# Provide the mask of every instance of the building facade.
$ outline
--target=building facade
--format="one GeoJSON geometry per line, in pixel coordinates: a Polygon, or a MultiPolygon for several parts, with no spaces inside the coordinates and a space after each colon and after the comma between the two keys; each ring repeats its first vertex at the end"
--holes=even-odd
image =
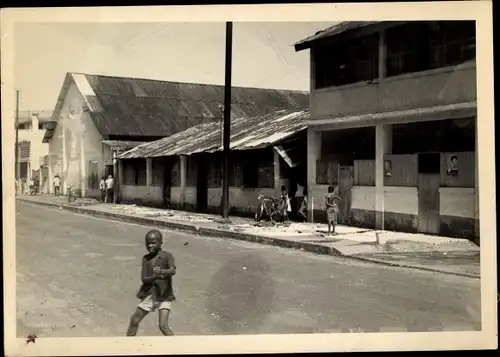
{"type": "MultiPolygon", "coordinates": [[[[196,126],[167,138],[135,147],[119,156],[120,198],[124,202],[173,208],[199,212],[221,213],[222,195],[222,146],[221,127],[219,123],[210,123],[196,126]]],[[[293,197],[298,184],[305,186],[307,174],[307,136],[306,125],[309,114],[308,110],[296,111],[284,110],[262,116],[247,118],[234,118],[231,123],[231,149],[229,161],[229,205],[231,214],[250,216],[255,214],[259,203],[258,194],[279,198],[282,186],[286,187],[289,194],[293,197]]]]}
{"type": "Polygon", "coordinates": [[[48,184],[46,174],[46,168],[44,164],[45,158],[49,150],[48,144],[41,143],[42,141],[52,114],[50,111],[20,111],[18,121],[18,137],[19,145],[17,148],[19,155],[19,178],[32,179],[35,175],[39,175],[42,192],[46,192],[48,184]]]}
{"type": "Polygon", "coordinates": [[[410,22],[343,22],[295,44],[296,50],[310,49],[311,67],[311,117],[308,130],[308,190],[313,198],[309,200],[310,220],[323,219],[325,193],[328,185],[338,185],[343,195],[340,216],[341,223],[386,229],[468,238],[479,238],[479,223],[477,175],[475,21],[414,21],[410,22]]]}
{"type": "MultiPolygon", "coordinates": [[[[116,158],[119,154],[138,145],[174,135],[198,124],[220,122],[222,115],[220,107],[224,100],[224,87],[215,85],[182,83],[144,79],[102,76],[77,73],[67,73],[51,121],[48,125],[43,141],[49,145],[48,165],[49,187],[52,188],[53,177],[58,174],[62,181],[62,190],[65,194],[69,185],[73,186],[79,195],[86,197],[99,197],[99,178],[111,174],[116,178],[119,174],[116,158]]],[[[285,108],[302,108],[308,104],[308,94],[303,92],[234,87],[232,91],[233,104],[231,109],[234,115],[248,116],[260,114],[264,110],[277,110],[285,108]]]]}

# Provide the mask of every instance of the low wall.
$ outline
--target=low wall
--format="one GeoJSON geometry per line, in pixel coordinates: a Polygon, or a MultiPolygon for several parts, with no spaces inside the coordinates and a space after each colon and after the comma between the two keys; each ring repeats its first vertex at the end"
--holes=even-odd
{"type": "Polygon", "coordinates": [[[441,234],[464,238],[477,238],[478,234],[477,235],[475,229],[479,222],[479,218],[475,208],[475,188],[440,187],[439,191],[440,205],[440,230],[441,234]]]}
{"type": "MultiPolygon", "coordinates": [[[[236,213],[246,215],[252,215],[256,212],[259,202],[257,196],[257,192],[273,197],[277,196],[274,188],[249,188],[245,189],[233,187],[229,187],[229,199],[230,213],[236,213]]],[[[208,208],[211,210],[219,210],[222,197],[222,188],[208,188],[208,208]]]]}
{"type": "Polygon", "coordinates": [[[150,205],[158,206],[163,204],[163,197],[162,190],[161,186],[144,186],[128,185],[120,184],[121,196],[121,201],[124,203],[132,203],[150,205]]]}

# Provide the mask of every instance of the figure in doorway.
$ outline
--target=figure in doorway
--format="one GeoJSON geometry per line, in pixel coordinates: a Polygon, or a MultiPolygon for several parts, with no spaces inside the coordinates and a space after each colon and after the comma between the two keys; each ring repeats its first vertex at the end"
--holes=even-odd
{"type": "Polygon", "coordinates": [[[60,186],[61,182],[60,178],[58,174],[57,173],[54,177],[53,182],[54,190],[54,194],[55,196],[59,196],[60,194],[60,186]]]}
{"type": "Polygon", "coordinates": [[[39,175],[35,176],[33,183],[34,187],[34,195],[37,195],[39,193],[40,189],[40,181],[38,176],[39,175]]]}
{"type": "Polygon", "coordinates": [[[302,200],[298,210],[298,214],[300,218],[304,221],[308,220],[307,219],[307,192],[305,188],[304,188],[303,192],[304,194],[302,198],[302,200]]]}
{"type": "Polygon", "coordinates": [[[304,198],[304,192],[305,188],[298,183],[297,184],[297,188],[295,194],[295,215],[297,218],[301,218],[301,214],[300,212],[304,198]]]}
{"type": "Polygon", "coordinates": [[[291,208],[290,199],[285,185],[281,185],[281,213],[283,223],[288,221],[288,215],[290,211],[291,213],[291,208]]]}
{"type": "Polygon", "coordinates": [[[338,185],[334,189],[333,185],[328,187],[328,192],[325,197],[325,203],[327,216],[328,226],[328,235],[336,235],[335,229],[338,221],[338,214],[339,212],[338,203],[341,199],[341,198],[338,192],[338,185]]]}
{"type": "Polygon", "coordinates": [[[109,175],[106,181],[106,202],[113,203],[114,201],[114,180],[112,176],[113,175],[109,175]]]}

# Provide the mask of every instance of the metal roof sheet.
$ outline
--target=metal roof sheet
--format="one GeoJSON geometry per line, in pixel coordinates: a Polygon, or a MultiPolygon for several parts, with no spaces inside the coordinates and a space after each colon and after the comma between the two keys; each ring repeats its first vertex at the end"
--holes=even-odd
{"type": "MultiPolygon", "coordinates": [[[[195,125],[217,121],[223,116],[219,106],[224,103],[224,85],[215,85],[173,82],[134,78],[129,78],[73,73],[67,73],[54,113],[53,120],[57,121],[69,85],[75,82],[89,110],[90,116],[99,132],[103,135],[136,136],[150,137],[169,136],[187,129],[195,125]]],[[[304,110],[309,107],[309,92],[301,91],[238,87],[232,87],[231,115],[248,117],[261,115],[281,109],[304,110]]],[[[46,140],[50,140],[52,132],[47,134],[46,140]]]]}
{"type": "MultiPolygon", "coordinates": [[[[307,122],[310,117],[309,110],[296,111],[290,110],[282,110],[270,114],[248,118],[241,118],[233,119],[231,125],[231,134],[230,149],[235,150],[242,150],[262,148],[271,145],[307,128],[307,122]]],[[[121,159],[185,155],[190,155],[203,152],[214,152],[222,150],[222,122],[213,122],[194,126],[180,133],[152,142],[138,146],[118,156],[121,159]]]]}
{"type": "Polygon", "coordinates": [[[119,149],[123,150],[123,149],[127,150],[138,146],[146,143],[147,142],[131,141],[110,140],[101,140],[101,143],[105,144],[114,149],[119,149]]]}
{"type": "Polygon", "coordinates": [[[309,48],[311,43],[316,41],[337,35],[345,32],[363,27],[369,26],[375,24],[380,23],[380,21],[345,21],[334,25],[324,30],[318,32],[313,35],[306,38],[294,44],[296,51],[300,51],[309,48]]]}

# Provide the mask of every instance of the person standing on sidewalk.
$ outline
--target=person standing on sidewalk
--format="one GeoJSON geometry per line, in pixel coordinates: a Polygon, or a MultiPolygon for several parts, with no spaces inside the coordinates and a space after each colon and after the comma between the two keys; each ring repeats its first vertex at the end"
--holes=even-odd
{"type": "Polygon", "coordinates": [[[37,195],[39,193],[40,189],[40,181],[38,176],[39,175],[35,176],[33,184],[34,184],[34,195],[37,195]]]}
{"type": "Polygon", "coordinates": [[[149,313],[158,310],[159,314],[159,328],[164,336],[172,336],[173,333],[168,324],[168,320],[172,305],[175,300],[172,283],[172,276],[176,274],[176,268],[174,258],[171,253],[162,250],[163,238],[160,231],[153,229],[148,232],[145,237],[145,243],[148,253],[143,256],[141,278],[142,284],[136,296],[142,301],[137,305],[136,310],[131,317],[127,332],[127,336],[136,336],[139,325],[145,316],[149,313]]]}
{"type": "Polygon", "coordinates": [[[58,175],[59,174],[56,174],[53,179],[54,193],[55,196],[59,196],[60,194],[60,179],[58,175]]]}
{"type": "Polygon", "coordinates": [[[106,202],[113,203],[114,201],[114,180],[112,176],[113,175],[109,175],[106,181],[106,202]]]}
{"type": "Polygon", "coordinates": [[[325,202],[328,224],[328,234],[336,234],[335,231],[336,225],[338,221],[338,203],[341,199],[338,193],[338,185],[334,189],[333,185],[328,187],[328,192],[325,197],[325,202]]]}
{"type": "Polygon", "coordinates": [[[106,200],[106,183],[104,175],[103,177],[102,175],[99,187],[100,188],[101,196],[101,201],[103,204],[106,200]]]}

